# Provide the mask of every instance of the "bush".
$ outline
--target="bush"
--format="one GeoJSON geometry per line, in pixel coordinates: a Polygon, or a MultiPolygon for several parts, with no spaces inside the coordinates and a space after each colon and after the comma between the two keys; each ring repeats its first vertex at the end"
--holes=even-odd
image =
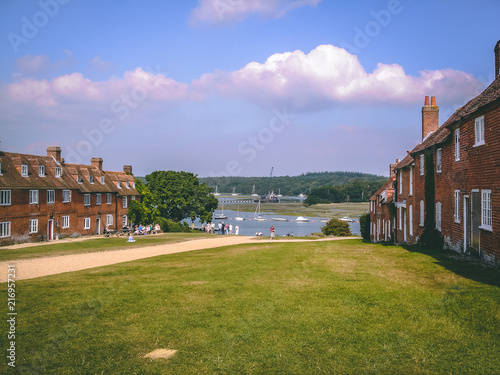
{"type": "Polygon", "coordinates": [[[342,221],[334,218],[327,222],[327,224],[323,227],[321,228],[322,232],[326,235],[341,236],[351,236],[352,234],[350,230],[349,225],[347,222],[342,221]]]}
{"type": "Polygon", "coordinates": [[[362,237],[365,241],[370,241],[370,215],[371,214],[368,213],[361,215],[359,221],[360,225],[360,229],[362,237]]]}
{"type": "Polygon", "coordinates": [[[156,221],[160,226],[162,231],[166,233],[169,232],[189,232],[190,230],[189,225],[185,222],[176,222],[172,220],[163,218],[157,218],[156,221]]]}
{"type": "Polygon", "coordinates": [[[418,245],[424,249],[431,250],[442,250],[444,245],[444,241],[442,235],[438,230],[434,228],[430,230],[426,228],[421,236],[418,241],[418,245]]]}

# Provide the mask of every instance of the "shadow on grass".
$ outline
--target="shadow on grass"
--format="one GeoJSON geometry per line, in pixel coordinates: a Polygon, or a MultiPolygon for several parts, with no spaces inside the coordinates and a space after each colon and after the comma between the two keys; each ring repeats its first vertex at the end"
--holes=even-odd
{"type": "Polygon", "coordinates": [[[500,268],[494,268],[484,264],[478,256],[471,255],[467,255],[450,250],[433,250],[423,249],[417,245],[397,245],[387,242],[381,243],[381,245],[389,247],[399,247],[404,249],[409,252],[423,254],[431,257],[435,259],[435,263],[462,277],[493,286],[500,287],[500,268]]]}

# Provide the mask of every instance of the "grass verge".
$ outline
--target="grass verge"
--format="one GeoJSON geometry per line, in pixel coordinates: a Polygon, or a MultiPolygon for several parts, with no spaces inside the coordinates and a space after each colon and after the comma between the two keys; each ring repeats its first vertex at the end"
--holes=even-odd
{"type": "MultiPolygon", "coordinates": [[[[204,374],[212,373],[289,374],[321,373],[330,374],[429,374],[456,373],[495,374],[500,367],[500,284],[498,272],[449,258],[445,253],[420,253],[393,246],[362,243],[359,239],[333,242],[252,244],[163,256],[94,269],[17,282],[17,324],[16,330],[17,370],[53,374],[103,373],[108,374],[204,374]],[[153,360],[143,357],[155,349],[178,350],[172,358],[153,360]]],[[[7,348],[7,334],[0,336],[1,348],[7,348]]],[[[2,284],[2,295],[6,295],[6,285],[2,284]]]]}

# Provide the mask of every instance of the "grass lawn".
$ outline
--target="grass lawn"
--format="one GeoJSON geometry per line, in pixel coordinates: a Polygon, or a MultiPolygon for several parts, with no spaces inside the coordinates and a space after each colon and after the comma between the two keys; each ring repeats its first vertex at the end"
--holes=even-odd
{"type": "MultiPolygon", "coordinates": [[[[358,240],[292,244],[283,242],[244,245],[169,255],[94,269],[16,282],[16,337],[17,370],[48,374],[320,374],[498,374],[500,367],[500,280],[498,271],[448,258],[445,253],[427,254],[406,250],[401,247],[365,244],[358,240]],[[152,360],[142,357],[158,347],[178,351],[171,359],[152,360]]],[[[8,348],[5,333],[0,336],[1,348],[8,348]]],[[[6,284],[2,284],[2,295],[7,296],[6,284]]],[[[8,369],[5,356],[2,370],[8,369]]]]}
{"type": "Polygon", "coordinates": [[[209,235],[203,234],[199,233],[169,233],[144,236],[135,236],[136,243],[126,243],[128,237],[124,236],[120,237],[115,236],[107,238],[103,237],[86,239],[79,238],[75,241],[65,242],[52,241],[48,243],[38,243],[31,246],[25,246],[21,247],[9,246],[0,248],[0,261],[4,261],[63,255],[92,252],[108,251],[158,245],[168,243],[174,243],[196,239],[205,238],[209,235]]]}

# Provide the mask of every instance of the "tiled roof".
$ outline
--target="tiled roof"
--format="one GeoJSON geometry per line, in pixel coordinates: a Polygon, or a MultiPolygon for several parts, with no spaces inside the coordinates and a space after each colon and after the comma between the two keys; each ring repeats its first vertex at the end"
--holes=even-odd
{"type": "MultiPolygon", "coordinates": [[[[390,177],[382,186],[379,190],[377,190],[370,199],[371,200],[376,200],[376,198],[377,196],[382,194],[385,190],[389,190],[388,191],[393,189],[393,181],[395,181],[395,177],[390,177]]],[[[387,194],[387,201],[388,203],[391,199],[389,198],[392,198],[392,194],[387,194]]]]}
{"type": "Polygon", "coordinates": [[[411,153],[408,153],[404,159],[400,161],[394,169],[396,170],[401,169],[414,163],[414,159],[411,155],[411,153]]]}
{"type": "Polygon", "coordinates": [[[98,193],[113,192],[119,195],[140,195],[137,190],[133,187],[135,181],[134,177],[123,172],[103,171],[92,165],[74,164],[65,164],[57,161],[51,156],[40,156],[0,151],[0,161],[1,165],[0,178],[0,188],[19,189],[67,189],[78,190],[84,193],[94,192],[98,193]],[[28,165],[28,176],[22,176],[21,171],[23,165],[28,165]],[[56,167],[62,168],[62,176],[56,177],[55,172],[56,167]],[[45,172],[41,177],[39,174],[39,166],[44,166],[45,172]],[[104,184],[101,184],[100,179],[101,175],[105,177],[104,184]],[[117,188],[117,181],[120,181],[121,188],[117,188]],[[78,176],[82,178],[78,182],[78,176]],[[127,186],[128,181],[129,189],[127,186]]]}

